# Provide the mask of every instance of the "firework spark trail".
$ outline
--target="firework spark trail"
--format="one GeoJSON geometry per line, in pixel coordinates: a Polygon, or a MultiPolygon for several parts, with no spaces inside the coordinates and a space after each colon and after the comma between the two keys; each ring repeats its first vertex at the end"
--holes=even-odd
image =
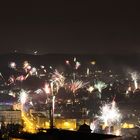
{"type": "Polygon", "coordinates": [[[50,87],[48,83],[45,83],[44,90],[46,94],[50,94],[51,92],[51,91],[50,87]]]}
{"type": "Polygon", "coordinates": [[[138,84],[137,79],[138,81],[138,76],[136,72],[132,72],[134,73],[131,73],[131,77],[134,82],[135,91],[137,88],[138,90],[138,84]]]}
{"type": "Polygon", "coordinates": [[[88,82],[85,82],[85,83],[82,81],[78,80],[74,80],[73,82],[73,79],[69,85],[69,90],[71,90],[74,94],[78,89],[83,88],[88,85],[88,82]]]}
{"type": "MultiPolygon", "coordinates": [[[[31,75],[36,75],[37,77],[38,73],[37,68],[31,66],[31,65],[28,61],[24,61],[23,66],[23,68],[27,74],[25,77],[25,81],[30,75],[33,76],[31,75]]],[[[44,66],[43,65],[43,67],[44,67],[44,66]]]]}
{"type": "Polygon", "coordinates": [[[65,61],[66,65],[70,65],[70,61],[68,60],[65,61]]]}
{"type": "Polygon", "coordinates": [[[97,133],[95,132],[98,131],[98,126],[97,128],[99,121],[98,123],[98,119],[94,120],[90,123],[90,125],[91,133],[95,133],[93,132],[97,133]]]}
{"type": "Polygon", "coordinates": [[[104,125],[107,126],[112,126],[116,123],[120,123],[121,121],[121,115],[119,110],[116,106],[116,104],[114,100],[110,103],[108,104],[106,104],[100,108],[101,117],[100,115],[99,118],[99,119],[104,122],[104,125]]]}
{"type": "MultiPolygon", "coordinates": [[[[41,89],[36,89],[38,90],[34,91],[34,93],[39,94],[43,93],[43,90],[41,89]]],[[[42,89],[46,90],[46,84],[45,87],[42,89]]],[[[47,91],[47,93],[48,93],[48,92],[47,91]]]]}
{"type": "Polygon", "coordinates": [[[99,81],[93,86],[97,89],[98,89],[99,92],[102,93],[102,90],[106,88],[108,86],[103,82],[99,81]]]}
{"type": "Polygon", "coordinates": [[[15,83],[15,77],[12,75],[11,75],[8,80],[8,85],[10,85],[14,83],[15,83]]]}
{"type": "Polygon", "coordinates": [[[55,96],[53,96],[52,101],[52,109],[54,115],[55,103],[55,96]]]}
{"type": "Polygon", "coordinates": [[[51,81],[56,83],[56,84],[58,87],[59,90],[59,87],[63,87],[65,82],[65,78],[62,73],[59,73],[56,69],[55,71],[52,75],[51,81]]]}
{"type": "Polygon", "coordinates": [[[15,62],[11,62],[9,65],[10,68],[15,69],[16,69],[16,63],[15,62]]]}
{"type": "Polygon", "coordinates": [[[29,72],[27,71],[31,70],[32,67],[31,66],[29,62],[28,61],[24,61],[23,66],[23,70],[24,68],[25,72],[29,72]]]}
{"type": "Polygon", "coordinates": [[[87,76],[89,76],[90,72],[89,68],[87,68],[86,72],[87,76]]]}
{"type": "Polygon", "coordinates": [[[17,81],[21,81],[21,82],[27,79],[26,78],[26,77],[22,75],[18,76],[16,79],[17,81]]]}
{"type": "Polygon", "coordinates": [[[54,94],[58,93],[58,91],[60,87],[61,86],[57,83],[59,82],[53,81],[51,79],[50,84],[50,90],[52,94],[54,94]]]}
{"type": "Polygon", "coordinates": [[[76,56],[75,58],[74,56],[73,61],[76,62],[77,60],[76,56]]]}
{"type": "MultiPolygon", "coordinates": [[[[46,103],[45,101],[46,105],[48,101],[48,95],[52,94],[52,92],[49,84],[47,83],[45,83],[45,85],[43,89],[45,92],[47,96],[46,103]]],[[[39,93],[40,93],[40,92],[39,91],[39,93]]]]}
{"type": "Polygon", "coordinates": [[[16,81],[20,81],[21,82],[27,79],[26,78],[26,77],[22,75],[21,75],[17,77],[16,77],[13,75],[11,75],[8,80],[8,85],[15,84],[16,84],[16,81]]]}
{"type": "Polygon", "coordinates": [[[76,61],[75,67],[76,71],[80,66],[81,65],[80,62],[76,61]]]}
{"type": "Polygon", "coordinates": [[[53,95],[54,92],[54,81],[51,81],[50,86],[50,90],[53,95]]]}
{"type": "Polygon", "coordinates": [[[25,77],[26,80],[30,75],[36,75],[37,77],[38,74],[37,69],[35,67],[31,67],[30,63],[28,61],[24,61],[23,66],[23,68],[27,74],[25,77]]]}
{"type": "Polygon", "coordinates": [[[5,82],[5,79],[0,71],[0,76],[5,82]]]}
{"type": "Polygon", "coordinates": [[[24,106],[28,98],[28,92],[23,89],[22,88],[19,95],[19,99],[18,99],[21,104],[21,109],[23,112],[24,106]]]}
{"type": "Polygon", "coordinates": [[[37,75],[38,73],[36,68],[34,67],[30,69],[29,74],[32,75],[37,75]]]}
{"type": "Polygon", "coordinates": [[[93,86],[89,86],[87,89],[88,93],[89,91],[91,94],[94,89],[94,87],[93,86]]]}
{"type": "MultiPolygon", "coordinates": [[[[24,61],[23,66],[23,70],[24,68],[25,72],[29,72],[26,74],[26,76],[22,75],[18,76],[11,75],[8,80],[8,82],[11,82],[7,85],[16,84],[15,82],[17,81],[21,81],[21,82],[25,80],[26,80],[29,75],[29,73],[32,69],[31,68],[30,63],[29,65],[28,61],[24,61]]],[[[11,62],[9,65],[9,67],[13,69],[18,70],[16,67],[16,63],[15,62],[11,62]]],[[[33,70],[32,74],[34,72],[33,70]]]]}

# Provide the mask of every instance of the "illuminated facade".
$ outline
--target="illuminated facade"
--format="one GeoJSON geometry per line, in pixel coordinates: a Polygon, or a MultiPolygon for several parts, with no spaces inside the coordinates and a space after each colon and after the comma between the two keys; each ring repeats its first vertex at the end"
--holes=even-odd
{"type": "Polygon", "coordinates": [[[9,110],[11,111],[0,111],[0,122],[5,124],[5,125],[13,123],[11,124],[22,124],[21,115],[21,111],[15,111],[9,110]]]}

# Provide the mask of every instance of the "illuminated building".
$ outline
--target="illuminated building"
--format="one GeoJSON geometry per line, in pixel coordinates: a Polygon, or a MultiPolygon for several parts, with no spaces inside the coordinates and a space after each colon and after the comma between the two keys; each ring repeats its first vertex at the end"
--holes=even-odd
{"type": "Polygon", "coordinates": [[[22,123],[21,116],[21,111],[16,111],[10,110],[8,111],[0,111],[0,122],[5,124],[5,125],[13,123],[11,124],[21,124],[22,123]]]}

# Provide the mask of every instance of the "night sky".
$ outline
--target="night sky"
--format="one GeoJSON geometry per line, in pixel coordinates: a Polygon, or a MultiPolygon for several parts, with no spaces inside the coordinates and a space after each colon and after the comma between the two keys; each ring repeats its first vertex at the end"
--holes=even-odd
{"type": "Polygon", "coordinates": [[[14,1],[10,0],[0,4],[0,53],[5,53],[14,52],[15,49],[19,52],[32,54],[34,51],[38,51],[38,54],[49,53],[76,53],[93,54],[98,53],[105,54],[109,53],[113,54],[132,53],[140,53],[140,19],[139,4],[132,1],[114,1],[112,0],[108,1],[104,0],[95,2],[94,1],[80,0],[66,1],[52,0],[44,2],[32,0],[33,1],[14,1]]]}

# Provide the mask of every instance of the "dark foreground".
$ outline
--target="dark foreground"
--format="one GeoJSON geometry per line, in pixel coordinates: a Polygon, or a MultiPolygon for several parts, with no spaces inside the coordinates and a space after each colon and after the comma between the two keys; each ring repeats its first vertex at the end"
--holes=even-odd
{"type": "Polygon", "coordinates": [[[60,130],[56,129],[50,130],[52,129],[48,130],[47,132],[40,132],[36,134],[31,134],[23,133],[19,135],[13,136],[11,137],[21,138],[19,139],[34,140],[47,140],[45,139],[50,140],[72,140],[77,139],[75,140],[82,139],[88,139],[88,140],[92,139],[96,139],[100,140],[105,139],[118,140],[121,138],[113,135],[95,134],[97,133],[78,132],[74,131],[60,130]]]}

